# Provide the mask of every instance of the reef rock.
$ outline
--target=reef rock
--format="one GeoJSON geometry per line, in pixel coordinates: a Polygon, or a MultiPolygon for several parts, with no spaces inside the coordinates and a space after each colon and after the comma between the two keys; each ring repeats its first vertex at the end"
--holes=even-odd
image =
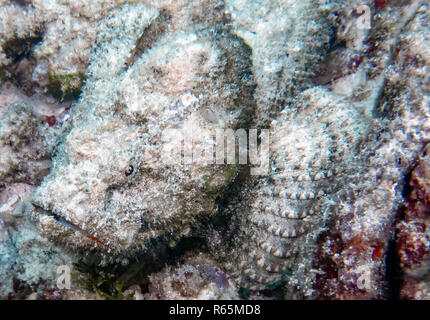
{"type": "Polygon", "coordinates": [[[106,16],[109,10],[118,6],[124,2],[119,0],[81,1],[66,2],[62,1],[0,1],[0,66],[6,70],[6,74],[10,73],[11,80],[17,81],[17,71],[14,65],[21,63],[23,57],[26,62],[30,73],[27,86],[38,86],[60,99],[75,97],[79,95],[89,60],[90,51],[97,34],[97,26],[100,20],[106,16]]]}
{"type": "Polygon", "coordinates": [[[429,164],[428,145],[423,156],[416,167],[412,172],[410,180],[410,192],[407,198],[407,202],[402,219],[398,226],[397,243],[397,247],[401,268],[404,274],[404,280],[401,291],[400,297],[406,299],[430,299],[430,289],[429,285],[430,281],[429,273],[430,253],[429,217],[430,213],[430,204],[429,185],[430,177],[429,164]]]}
{"type": "MultiPolygon", "coordinates": [[[[213,242],[233,243],[231,250],[236,259],[226,265],[244,287],[263,289],[285,286],[287,298],[349,299],[390,297],[393,293],[390,278],[392,258],[392,244],[396,214],[403,200],[402,194],[404,179],[428,138],[428,84],[423,77],[427,59],[425,45],[427,31],[423,29],[428,17],[427,6],[416,1],[401,8],[408,18],[398,16],[393,20],[390,14],[394,6],[377,15],[380,20],[371,32],[378,34],[384,31],[384,38],[377,44],[381,63],[374,66],[373,56],[363,60],[363,69],[378,71],[378,79],[373,82],[373,87],[365,82],[372,75],[365,75],[358,83],[366,87],[368,92],[365,99],[353,97],[331,86],[326,86],[332,93],[319,88],[310,89],[295,97],[271,123],[271,163],[270,178],[253,179],[237,189],[239,196],[231,199],[225,206],[225,217],[230,217],[233,223],[224,237],[228,242],[222,242],[223,234],[215,233],[213,242]],[[406,56],[419,57],[420,63],[404,63],[406,56]],[[384,72],[387,64],[393,72],[384,72]],[[235,236],[234,228],[241,230],[235,236]],[[388,25],[394,26],[387,32],[388,25]]],[[[227,255],[226,261],[233,260],[227,255]]]]}
{"type": "Polygon", "coordinates": [[[169,267],[158,273],[152,274],[149,277],[148,293],[141,295],[134,293],[135,298],[157,300],[163,299],[186,300],[194,299],[203,300],[227,300],[239,298],[236,285],[217,263],[204,255],[202,254],[196,256],[187,258],[183,263],[175,268],[169,267]]]}

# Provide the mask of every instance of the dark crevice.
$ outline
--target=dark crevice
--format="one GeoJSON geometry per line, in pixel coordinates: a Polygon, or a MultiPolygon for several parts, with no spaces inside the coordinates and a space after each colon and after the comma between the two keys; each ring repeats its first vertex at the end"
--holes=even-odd
{"type": "MultiPolygon", "coordinates": [[[[397,248],[398,234],[399,230],[396,228],[394,238],[388,243],[386,257],[386,277],[387,285],[386,298],[392,300],[401,300],[401,290],[404,280],[404,273],[401,267],[401,263],[397,248]]],[[[413,169],[411,168],[399,184],[399,190],[404,200],[408,199],[413,189],[410,183],[411,182],[413,169]]],[[[395,227],[399,222],[404,221],[405,217],[406,206],[402,204],[397,213],[394,223],[395,227]]]]}
{"type": "Polygon", "coordinates": [[[412,171],[408,172],[410,173],[407,173],[403,180],[402,187],[402,197],[405,199],[407,199],[413,189],[410,184],[410,183],[412,176],[412,171]]]}
{"type": "Polygon", "coordinates": [[[23,281],[15,277],[13,277],[12,282],[12,292],[9,292],[8,296],[8,300],[25,300],[28,295],[32,293],[32,289],[30,285],[23,281]]]}
{"type": "Polygon", "coordinates": [[[29,58],[34,47],[36,45],[42,40],[42,32],[38,32],[33,36],[22,38],[18,38],[7,40],[3,46],[4,51],[8,59],[12,59],[13,63],[19,62],[18,61],[23,58],[29,58]]]}
{"type": "Polygon", "coordinates": [[[397,231],[395,236],[388,244],[386,258],[386,269],[387,291],[387,298],[391,300],[400,300],[400,292],[403,282],[403,273],[400,266],[400,258],[397,252],[397,231]]]}
{"type": "Polygon", "coordinates": [[[11,0],[11,3],[15,4],[21,7],[26,7],[31,4],[31,0],[11,0]]]}
{"type": "Polygon", "coordinates": [[[34,93],[34,89],[37,85],[32,79],[32,75],[36,62],[32,57],[33,49],[42,39],[43,31],[37,31],[34,35],[22,38],[18,38],[7,40],[3,46],[3,49],[7,58],[12,62],[0,69],[0,81],[9,81],[22,90],[26,95],[30,96],[34,93]]]}
{"type": "Polygon", "coordinates": [[[250,178],[250,170],[249,166],[241,165],[238,169],[237,175],[235,177],[230,183],[221,193],[217,198],[215,202],[215,212],[210,216],[200,222],[200,226],[196,227],[196,232],[203,235],[212,234],[213,237],[218,238],[217,235],[222,239],[222,243],[211,243],[211,237],[209,237],[209,242],[207,246],[211,252],[220,255],[219,253],[223,250],[227,250],[232,244],[239,226],[239,220],[237,216],[232,215],[227,208],[230,204],[238,201],[238,196],[247,185],[250,178]]]}
{"type": "Polygon", "coordinates": [[[168,265],[175,266],[179,263],[184,262],[184,257],[187,252],[200,252],[204,251],[204,242],[201,238],[195,237],[188,237],[179,241],[178,245],[173,248],[168,247],[162,239],[152,239],[146,250],[134,256],[134,261],[126,266],[118,264],[112,264],[105,267],[100,267],[97,262],[93,263],[86,261],[81,261],[75,265],[76,269],[83,273],[87,277],[82,284],[86,286],[88,290],[100,293],[107,299],[113,298],[117,299],[118,284],[122,288],[126,288],[133,284],[137,284],[142,289],[142,293],[147,293],[149,288],[150,281],[148,277],[151,274],[162,271],[168,265]],[[157,254],[147,254],[151,252],[157,252],[157,254]]]}

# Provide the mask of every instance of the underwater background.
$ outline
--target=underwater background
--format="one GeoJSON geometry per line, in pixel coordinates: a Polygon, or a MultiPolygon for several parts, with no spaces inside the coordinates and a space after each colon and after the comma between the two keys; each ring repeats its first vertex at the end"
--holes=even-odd
{"type": "Polygon", "coordinates": [[[0,0],[0,299],[62,300],[85,299],[430,299],[430,93],[430,13],[428,0],[91,0],[0,0]]]}

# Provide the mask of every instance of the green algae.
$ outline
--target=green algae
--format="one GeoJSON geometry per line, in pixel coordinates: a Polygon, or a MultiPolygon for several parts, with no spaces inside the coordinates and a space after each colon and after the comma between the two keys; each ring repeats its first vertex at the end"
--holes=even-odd
{"type": "Polygon", "coordinates": [[[78,72],[66,74],[57,74],[48,73],[48,83],[47,88],[49,93],[57,99],[60,100],[73,100],[78,98],[81,92],[81,89],[84,83],[85,77],[83,72],[78,71],[78,72]]]}

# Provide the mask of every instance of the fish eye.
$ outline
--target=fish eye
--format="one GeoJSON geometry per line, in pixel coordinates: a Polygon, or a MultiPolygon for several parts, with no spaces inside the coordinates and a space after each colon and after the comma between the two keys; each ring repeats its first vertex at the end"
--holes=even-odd
{"type": "Polygon", "coordinates": [[[125,171],[125,175],[128,176],[132,174],[134,170],[134,167],[131,165],[129,165],[125,171]]]}

